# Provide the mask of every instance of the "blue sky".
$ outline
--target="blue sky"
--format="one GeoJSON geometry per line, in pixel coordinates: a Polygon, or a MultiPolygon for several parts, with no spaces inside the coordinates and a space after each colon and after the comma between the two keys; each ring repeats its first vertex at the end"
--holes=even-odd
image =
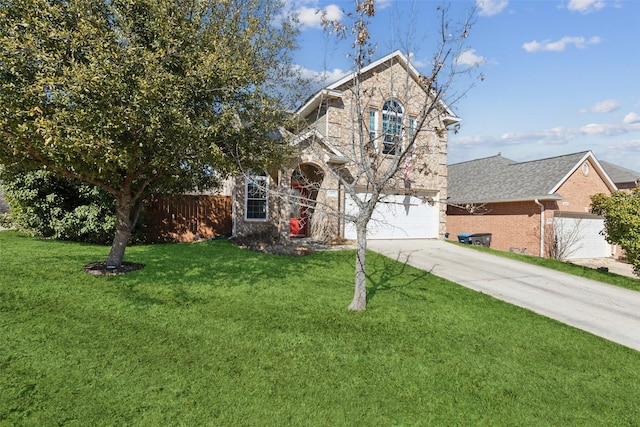
{"type": "MultiPolygon", "coordinates": [[[[477,63],[484,79],[451,107],[463,119],[458,134],[450,133],[449,164],[499,154],[518,162],[591,150],[597,158],[640,172],[640,0],[486,0],[480,1],[452,0],[448,16],[453,21],[461,21],[472,6],[477,5],[477,18],[466,39],[467,47],[463,58],[470,63],[477,63]]],[[[436,7],[443,2],[427,0],[376,0],[376,14],[371,23],[371,40],[378,46],[374,59],[397,49],[410,52],[418,69],[427,74],[437,32],[436,7]]],[[[301,28],[300,49],[295,54],[295,62],[307,76],[321,76],[327,84],[336,80],[352,67],[346,54],[350,52],[350,42],[341,42],[321,31],[319,10],[325,10],[328,17],[348,23],[345,13],[353,9],[353,0],[290,0],[287,5],[299,16],[301,28]]],[[[457,88],[467,88],[469,81],[460,81],[457,88]]]]}

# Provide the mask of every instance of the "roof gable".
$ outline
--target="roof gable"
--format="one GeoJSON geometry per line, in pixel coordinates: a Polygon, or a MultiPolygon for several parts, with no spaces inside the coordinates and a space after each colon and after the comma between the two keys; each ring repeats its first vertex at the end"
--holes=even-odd
{"type": "MultiPolygon", "coordinates": [[[[342,78],[320,90],[310,97],[308,101],[296,111],[300,116],[305,117],[312,113],[324,99],[338,98],[342,97],[342,92],[341,87],[351,82],[356,77],[356,72],[352,72],[342,78]]],[[[360,70],[360,75],[363,75],[379,67],[385,66],[389,63],[399,63],[408,73],[414,81],[424,88],[424,85],[421,80],[422,76],[405,55],[401,51],[397,50],[372,62],[360,70]]],[[[460,120],[442,100],[438,100],[439,104],[446,115],[445,122],[449,124],[460,122],[460,120]]]]}
{"type": "Polygon", "coordinates": [[[323,135],[315,129],[311,129],[306,132],[298,136],[292,140],[292,145],[300,145],[305,142],[317,143],[321,145],[326,156],[325,161],[329,163],[343,164],[348,162],[348,158],[344,156],[344,154],[333,145],[329,143],[323,135]]]}
{"type": "Polygon", "coordinates": [[[448,169],[449,179],[448,186],[449,204],[487,203],[512,201],[543,200],[558,200],[563,197],[555,192],[582,164],[585,160],[589,159],[598,173],[605,183],[612,191],[616,189],[615,185],[590,151],[586,151],[567,155],[518,163],[505,158],[500,155],[452,165],[448,169]]]}
{"type": "MultiPolygon", "coordinates": [[[[413,65],[412,65],[407,58],[401,51],[397,50],[377,60],[372,62],[360,70],[360,74],[364,74],[374,69],[384,65],[388,62],[398,62],[404,67],[412,78],[418,83],[421,75],[413,65]]],[[[355,76],[355,72],[352,72],[327,87],[327,89],[332,90],[337,89],[341,86],[352,81],[355,76]]]]}

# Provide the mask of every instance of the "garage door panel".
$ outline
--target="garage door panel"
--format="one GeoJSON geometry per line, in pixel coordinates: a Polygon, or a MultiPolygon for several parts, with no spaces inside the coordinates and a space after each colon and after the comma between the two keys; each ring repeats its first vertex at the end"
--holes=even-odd
{"type": "MultiPolygon", "coordinates": [[[[439,227],[439,211],[436,204],[432,205],[424,202],[422,198],[406,195],[388,195],[378,203],[368,226],[367,239],[394,239],[437,238],[439,227]]],[[[347,222],[345,226],[345,237],[349,239],[356,239],[356,232],[354,224],[347,222]]],[[[345,211],[352,214],[357,212],[357,205],[347,196],[345,204],[345,211]]],[[[358,196],[364,199],[365,193],[358,196]]]]}
{"type": "Polygon", "coordinates": [[[604,221],[602,218],[580,217],[556,217],[554,220],[554,227],[559,243],[567,246],[565,259],[594,258],[611,257],[611,246],[600,232],[604,229],[604,221]]]}

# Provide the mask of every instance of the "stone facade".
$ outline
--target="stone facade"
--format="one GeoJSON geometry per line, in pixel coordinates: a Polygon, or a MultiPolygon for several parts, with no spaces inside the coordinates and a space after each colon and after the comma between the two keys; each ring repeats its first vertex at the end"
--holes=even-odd
{"type": "MultiPolygon", "coordinates": [[[[285,195],[298,180],[304,181],[308,186],[301,186],[310,199],[304,211],[309,217],[307,235],[324,239],[343,235],[344,222],[341,214],[345,204],[345,193],[338,180],[328,169],[333,169],[343,176],[350,175],[357,183],[357,187],[367,191],[360,162],[378,162],[382,170],[390,158],[382,152],[382,126],[383,106],[390,100],[402,106],[402,137],[404,142],[417,129],[416,143],[399,172],[392,178],[383,191],[390,194],[408,194],[424,198],[432,203],[447,200],[447,125],[457,121],[448,110],[443,104],[436,104],[437,108],[425,109],[431,102],[419,75],[398,51],[365,68],[359,83],[359,97],[355,94],[353,78],[346,78],[320,92],[297,112],[309,124],[297,140],[298,154],[287,169],[270,174],[269,216],[263,221],[247,220],[244,213],[246,185],[243,178],[236,181],[235,214],[237,235],[248,235],[269,233],[281,236],[289,236],[290,202],[285,195]],[[366,140],[367,153],[362,157],[360,135],[366,140]],[[375,134],[373,143],[369,144],[370,136],[375,134]]],[[[442,238],[445,232],[446,203],[439,203],[439,233],[442,238]]]]}

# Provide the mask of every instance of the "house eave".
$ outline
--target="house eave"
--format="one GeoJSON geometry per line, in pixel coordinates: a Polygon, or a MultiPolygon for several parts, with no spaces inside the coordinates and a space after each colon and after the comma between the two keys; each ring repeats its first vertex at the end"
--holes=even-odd
{"type": "Polygon", "coordinates": [[[327,161],[327,163],[335,164],[339,164],[339,165],[348,163],[349,159],[346,157],[338,155],[329,155],[327,161]]]}
{"type": "Polygon", "coordinates": [[[542,201],[556,201],[563,200],[562,196],[555,194],[549,194],[545,195],[539,196],[534,196],[514,198],[505,199],[465,200],[447,200],[447,204],[451,206],[477,205],[486,204],[506,203],[523,202],[534,202],[535,200],[542,201]]]}
{"type": "Polygon", "coordinates": [[[461,122],[461,118],[458,117],[454,115],[446,115],[443,120],[446,127],[447,126],[448,126],[459,123],[461,122]]]}
{"type": "Polygon", "coordinates": [[[336,90],[330,89],[322,89],[313,96],[301,107],[297,110],[297,114],[301,117],[306,117],[319,107],[319,106],[323,100],[332,99],[338,99],[342,96],[341,92],[336,90]]]}

